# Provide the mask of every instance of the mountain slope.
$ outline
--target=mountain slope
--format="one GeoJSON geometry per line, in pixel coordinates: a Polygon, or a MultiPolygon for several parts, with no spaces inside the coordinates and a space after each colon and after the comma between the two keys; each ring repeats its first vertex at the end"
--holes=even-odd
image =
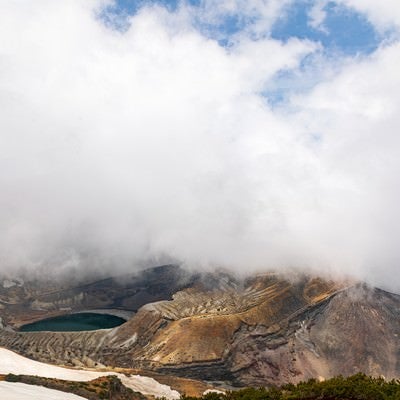
{"type": "Polygon", "coordinates": [[[187,288],[175,293],[172,299],[146,304],[126,323],[114,329],[90,332],[32,333],[1,332],[0,345],[43,361],[67,364],[106,365],[148,370],[202,380],[221,381],[236,385],[266,385],[300,381],[311,377],[326,378],[340,374],[348,375],[360,371],[373,375],[383,375],[388,378],[400,377],[400,296],[362,285],[351,285],[308,276],[284,277],[272,273],[239,280],[223,272],[196,277],[187,288]]]}

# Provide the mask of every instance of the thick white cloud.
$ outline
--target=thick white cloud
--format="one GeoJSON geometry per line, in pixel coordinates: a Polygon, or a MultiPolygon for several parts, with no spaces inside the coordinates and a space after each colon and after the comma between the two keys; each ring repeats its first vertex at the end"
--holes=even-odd
{"type": "Polygon", "coordinates": [[[396,248],[399,163],[396,158],[399,96],[395,89],[399,82],[399,48],[396,43],[363,60],[347,60],[339,74],[329,81],[320,83],[312,92],[295,98],[284,109],[271,109],[262,94],[278,71],[297,68],[300,61],[317,47],[310,43],[293,40],[285,44],[268,39],[250,40],[246,31],[236,37],[235,45],[227,49],[202,36],[191,25],[193,10],[183,8],[173,15],[158,7],[144,8],[130,20],[130,28],[124,33],[111,30],[95,17],[99,2],[77,1],[61,2],[45,1],[1,3],[0,17],[0,186],[0,263],[6,273],[22,267],[34,270],[43,266],[59,271],[64,269],[125,268],[143,260],[175,259],[193,266],[207,265],[247,269],[289,267],[306,267],[352,273],[371,280],[379,271],[387,286],[400,254],[396,248]]]}
{"type": "Polygon", "coordinates": [[[310,44],[292,41],[285,45],[269,40],[252,42],[244,38],[229,52],[194,31],[184,13],[173,16],[159,8],[144,9],[132,19],[130,29],[123,34],[106,28],[95,16],[92,3],[77,1],[58,3],[43,0],[33,7],[31,2],[14,2],[2,5],[0,20],[1,41],[1,119],[0,176],[2,191],[0,212],[1,224],[0,252],[2,268],[8,269],[20,266],[52,264],[56,267],[82,265],[85,256],[91,265],[114,263],[164,255],[192,262],[230,263],[235,260],[254,218],[253,209],[257,200],[252,181],[257,178],[249,169],[261,146],[253,148],[255,139],[263,146],[282,147],[278,132],[284,129],[258,95],[264,84],[278,69],[295,67],[303,55],[314,49],[310,44]]]}
{"type": "Polygon", "coordinates": [[[396,88],[400,86],[400,75],[396,66],[400,61],[400,44],[397,43],[379,50],[369,58],[351,63],[333,81],[321,83],[308,95],[293,100],[299,107],[298,124],[307,126],[308,131],[318,133],[317,152],[323,172],[323,181],[326,192],[325,205],[325,219],[321,219],[321,231],[320,242],[329,243],[329,238],[342,243],[338,249],[338,255],[344,258],[342,265],[348,263],[348,269],[398,289],[400,285],[393,279],[400,264],[400,253],[396,242],[399,235],[400,215],[397,205],[400,201],[399,181],[400,173],[400,161],[398,157],[400,146],[399,128],[400,118],[398,111],[400,103],[400,94],[396,88]]]}

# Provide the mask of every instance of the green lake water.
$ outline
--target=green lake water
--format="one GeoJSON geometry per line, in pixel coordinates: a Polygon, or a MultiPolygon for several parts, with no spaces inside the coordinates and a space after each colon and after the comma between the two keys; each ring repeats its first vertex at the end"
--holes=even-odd
{"type": "Polygon", "coordinates": [[[107,314],[87,313],[78,313],[76,314],[70,314],[51,318],[42,320],[22,326],[20,329],[21,332],[46,331],[82,331],[113,328],[126,322],[125,319],[115,316],[107,314]]]}

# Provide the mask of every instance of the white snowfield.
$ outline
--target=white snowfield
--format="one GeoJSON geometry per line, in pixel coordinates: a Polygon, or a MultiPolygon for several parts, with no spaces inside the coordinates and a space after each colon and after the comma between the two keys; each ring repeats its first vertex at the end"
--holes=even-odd
{"type": "MultiPolygon", "coordinates": [[[[124,385],[136,391],[157,397],[165,397],[172,400],[180,398],[180,394],[166,385],[161,384],[152,378],[135,375],[128,377],[122,374],[110,372],[100,372],[65,368],[39,362],[24,357],[7,349],[0,348],[0,374],[9,374],[7,373],[30,375],[67,380],[74,381],[88,381],[102,376],[111,375],[115,375],[119,377],[124,385]]],[[[0,386],[0,399],[9,399],[4,397],[0,386]]],[[[23,399],[32,399],[29,396],[23,399]]],[[[79,398],[77,395],[75,398],[79,398]]]]}
{"type": "Polygon", "coordinates": [[[31,385],[20,383],[15,383],[1,381],[0,384],[0,398],[6,400],[87,400],[80,396],[75,395],[56,390],[50,389],[43,387],[31,385]]]}

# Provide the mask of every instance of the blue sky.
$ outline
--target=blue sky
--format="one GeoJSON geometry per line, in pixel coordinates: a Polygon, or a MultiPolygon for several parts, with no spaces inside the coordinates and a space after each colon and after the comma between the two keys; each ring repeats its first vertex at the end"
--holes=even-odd
{"type": "Polygon", "coordinates": [[[353,10],[330,1],[323,9],[326,13],[326,17],[323,23],[323,29],[313,28],[310,24],[309,12],[314,2],[305,0],[307,1],[297,1],[288,9],[286,14],[276,22],[271,33],[272,37],[282,40],[286,40],[293,36],[303,39],[307,39],[319,42],[328,50],[342,52],[346,54],[367,53],[374,51],[382,40],[382,36],[376,32],[373,26],[362,14],[358,13],[353,10]]]}
{"type": "MultiPolygon", "coordinates": [[[[273,25],[271,30],[265,32],[266,35],[279,40],[286,41],[294,37],[311,40],[320,43],[327,52],[340,53],[344,55],[369,54],[377,49],[379,44],[387,37],[376,31],[374,27],[363,14],[332,1],[326,2],[322,9],[326,17],[320,27],[312,27],[310,12],[316,2],[312,0],[295,0],[286,7],[273,25]]],[[[233,13],[221,15],[218,21],[204,22],[200,16],[203,11],[202,2],[198,0],[187,0],[183,3],[193,5],[194,14],[198,13],[197,27],[205,34],[218,39],[221,45],[229,44],[231,37],[247,27],[253,23],[254,16],[248,17],[233,13]]],[[[111,14],[122,15],[133,15],[142,7],[147,5],[156,4],[164,6],[171,12],[175,12],[179,6],[180,0],[116,0],[115,6],[108,10],[111,14]]]]}

